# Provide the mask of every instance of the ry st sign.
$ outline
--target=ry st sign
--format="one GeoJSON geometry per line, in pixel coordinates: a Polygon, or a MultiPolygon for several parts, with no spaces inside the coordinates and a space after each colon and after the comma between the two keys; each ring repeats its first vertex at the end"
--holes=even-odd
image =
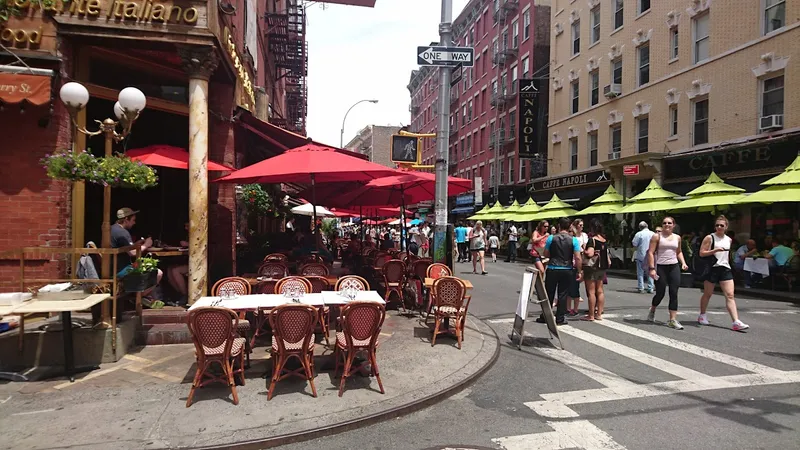
{"type": "Polygon", "coordinates": [[[460,64],[465,67],[472,67],[474,64],[474,49],[471,47],[452,47],[430,46],[417,47],[417,65],[447,66],[455,66],[460,64]]]}

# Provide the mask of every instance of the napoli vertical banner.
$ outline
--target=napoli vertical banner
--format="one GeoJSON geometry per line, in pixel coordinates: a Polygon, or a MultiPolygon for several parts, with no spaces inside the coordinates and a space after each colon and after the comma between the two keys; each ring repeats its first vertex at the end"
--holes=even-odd
{"type": "Polygon", "coordinates": [[[519,146],[518,152],[520,158],[536,158],[545,151],[540,151],[541,134],[544,132],[542,121],[542,111],[540,107],[541,100],[539,85],[539,80],[533,79],[520,79],[518,124],[519,136],[518,140],[519,146]]]}

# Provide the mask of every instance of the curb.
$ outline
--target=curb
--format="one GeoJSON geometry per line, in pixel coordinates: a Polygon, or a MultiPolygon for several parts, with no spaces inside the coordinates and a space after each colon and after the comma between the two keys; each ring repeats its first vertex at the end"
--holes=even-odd
{"type": "Polygon", "coordinates": [[[469,315],[475,320],[480,322],[487,327],[494,337],[495,347],[491,358],[478,370],[463,380],[449,387],[412,402],[383,411],[359,418],[333,424],[312,430],[286,434],[232,444],[198,447],[193,449],[202,450],[231,449],[242,450],[257,450],[306,441],[353,430],[410,414],[440,402],[451,396],[456,394],[472,384],[492,367],[499,358],[501,347],[499,338],[493,328],[486,322],[469,313],[469,315]]]}

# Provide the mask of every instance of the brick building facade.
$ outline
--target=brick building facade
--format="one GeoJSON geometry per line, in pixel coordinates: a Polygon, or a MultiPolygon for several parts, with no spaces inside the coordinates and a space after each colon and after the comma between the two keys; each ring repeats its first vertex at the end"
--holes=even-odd
{"type": "MultiPolygon", "coordinates": [[[[612,180],[622,192],[623,165],[639,165],[640,175],[627,178],[626,195],[639,193],[653,177],[678,195],[700,185],[713,169],[728,182],[751,191],[760,189],[759,183],[784,169],[797,153],[800,129],[800,92],[789,88],[800,74],[796,45],[800,37],[800,6],[797,2],[734,0],[725,1],[627,0],[577,2],[554,0],[552,10],[551,75],[549,117],[549,172],[564,179],[583,180],[562,197],[592,200],[612,180]],[[603,183],[593,182],[603,176],[603,183]]],[[[750,216],[757,216],[756,208],[744,207],[736,227],[740,230],[750,230],[750,216]]]]}
{"type": "MultiPolygon", "coordinates": [[[[453,22],[454,40],[457,45],[474,47],[475,51],[475,67],[455,70],[451,90],[450,104],[451,108],[448,172],[452,175],[481,181],[476,188],[484,191],[484,202],[493,202],[499,190],[499,200],[504,204],[510,203],[512,197],[527,199],[527,184],[534,178],[543,175],[543,164],[519,158],[517,151],[517,112],[518,80],[533,77],[546,77],[549,54],[550,2],[527,0],[471,0],[453,22]]],[[[411,131],[434,134],[437,128],[438,68],[422,67],[412,73],[409,89],[411,96],[411,131]]],[[[435,160],[435,140],[430,139],[422,149],[422,164],[433,164],[435,160]]]]}
{"type": "Polygon", "coordinates": [[[368,125],[358,132],[358,133],[351,141],[346,144],[344,148],[367,156],[370,161],[393,168],[397,165],[391,161],[391,136],[398,133],[402,127],[396,126],[390,126],[368,125]]]}

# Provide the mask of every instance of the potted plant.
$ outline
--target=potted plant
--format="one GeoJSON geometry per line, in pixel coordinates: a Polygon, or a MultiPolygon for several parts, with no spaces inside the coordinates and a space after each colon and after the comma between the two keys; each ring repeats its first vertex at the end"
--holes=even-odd
{"type": "Polygon", "coordinates": [[[116,155],[108,157],[95,157],[90,151],[74,152],[65,150],[52,154],[45,155],[41,162],[50,178],[72,181],[82,181],[119,188],[131,188],[140,190],[155,186],[158,180],[154,170],[148,166],[123,155],[116,155]]]}
{"type": "Polygon", "coordinates": [[[131,264],[131,269],[122,279],[124,290],[127,292],[141,292],[150,288],[156,284],[157,280],[158,259],[147,257],[141,257],[131,264]]]}

